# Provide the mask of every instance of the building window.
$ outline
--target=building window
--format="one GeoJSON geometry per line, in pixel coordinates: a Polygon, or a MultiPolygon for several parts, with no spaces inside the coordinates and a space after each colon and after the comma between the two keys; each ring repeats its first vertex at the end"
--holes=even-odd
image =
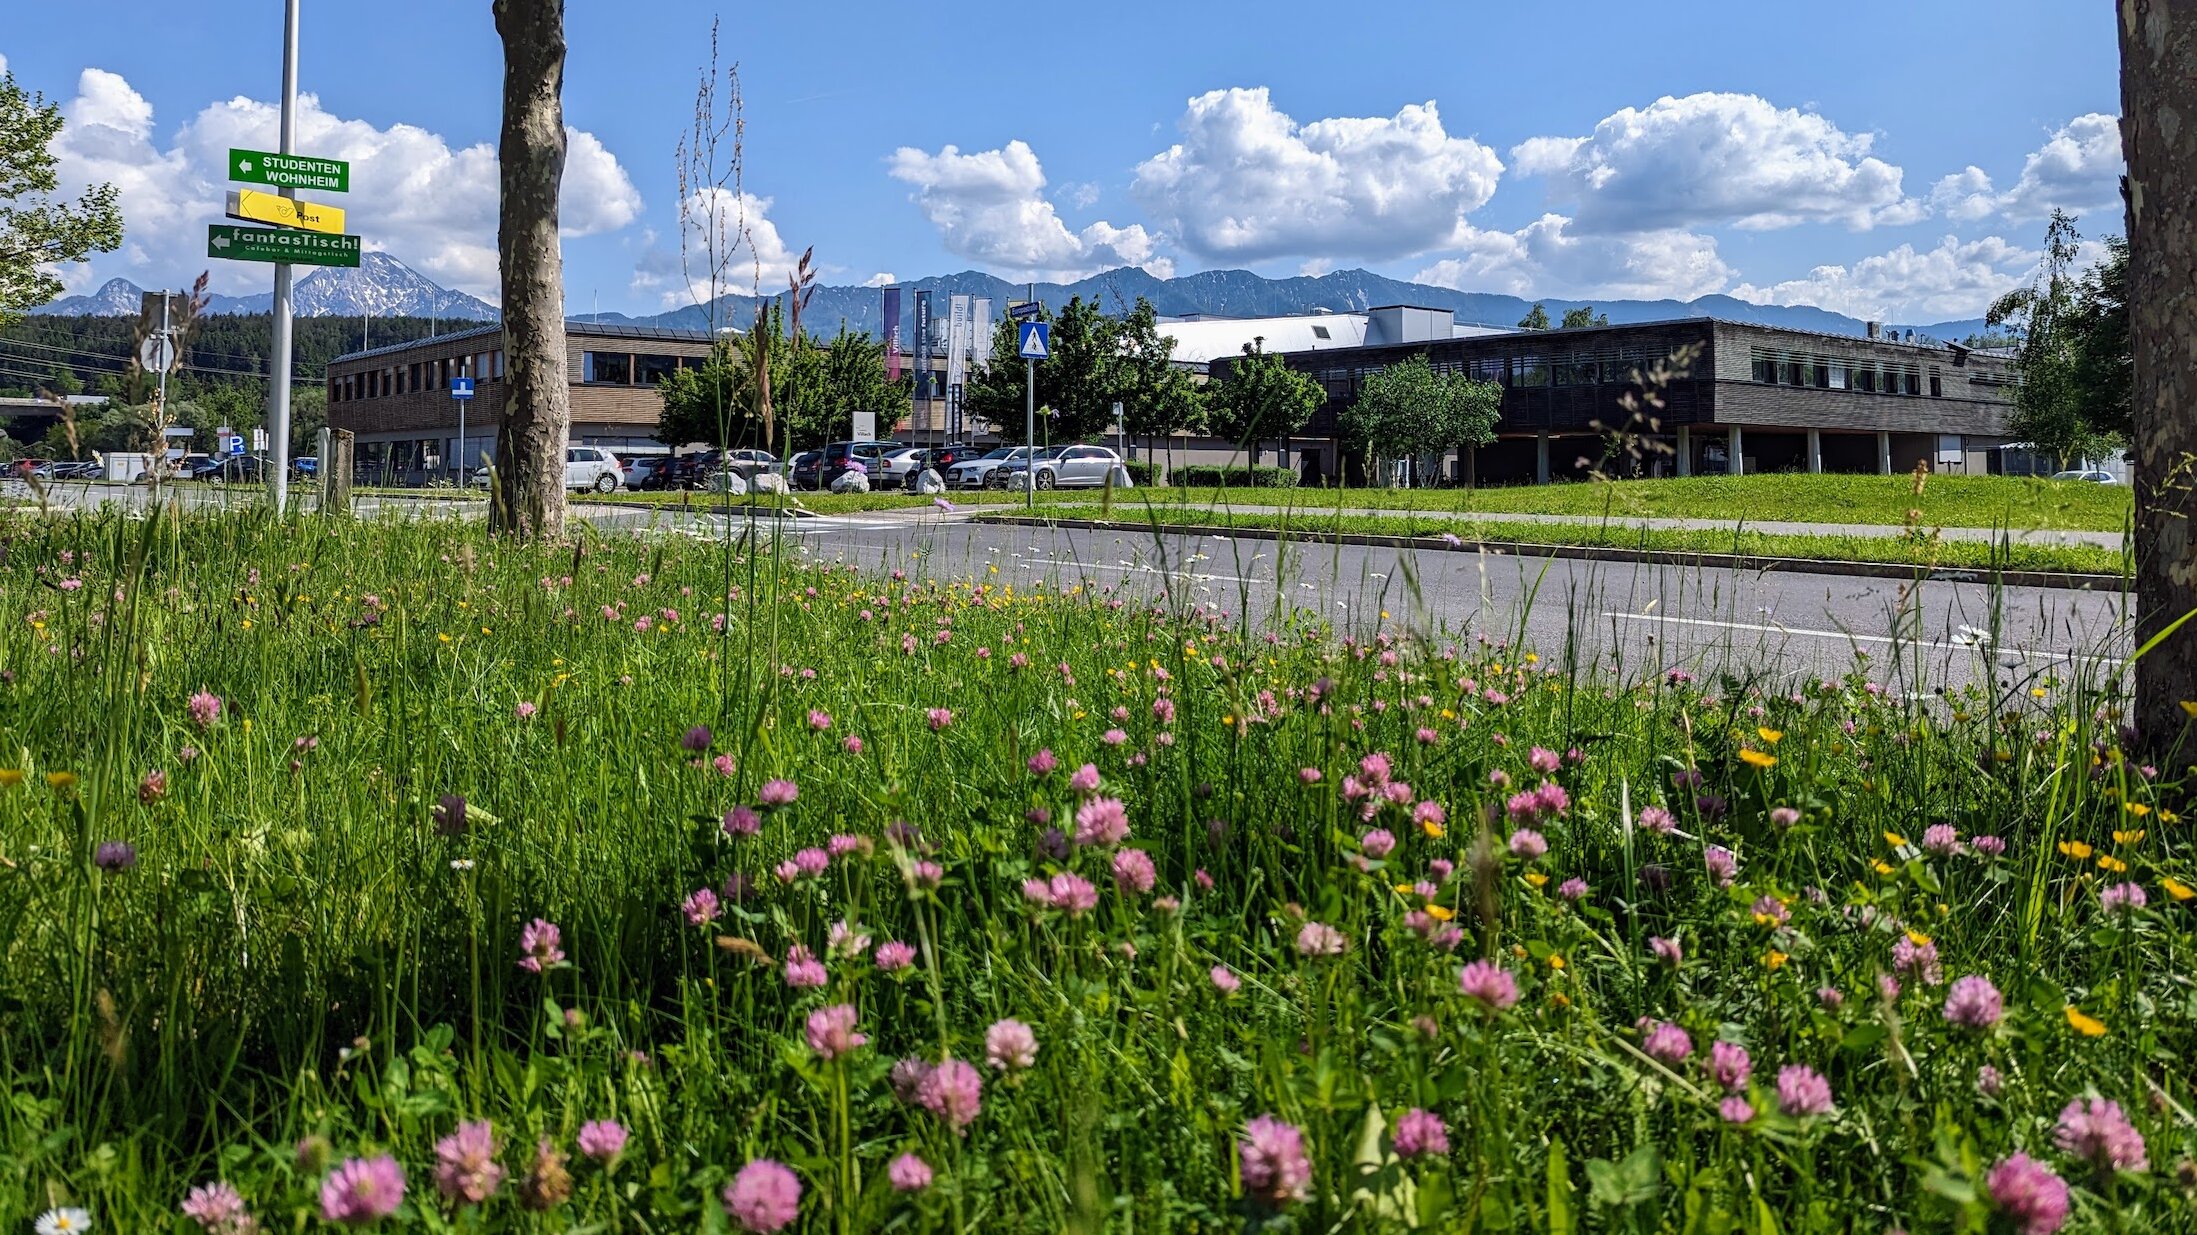
{"type": "Polygon", "coordinates": [[[1911,396],[1919,396],[1921,392],[1920,374],[1911,368],[1904,373],[1905,387],[1906,393],[1911,396]]]}
{"type": "Polygon", "coordinates": [[[583,381],[587,383],[629,385],[632,381],[632,358],[627,354],[587,352],[583,354],[583,381]]]}
{"type": "Polygon", "coordinates": [[[1940,369],[1934,366],[1929,370],[1929,392],[1932,397],[1943,397],[1942,377],[1940,369]]]}
{"type": "Polygon", "coordinates": [[[1752,357],[1753,381],[1766,384],[1775,384],[1777,380],[1777,361],[1767,352],[1756,350],[1752,357]]]}
{"type": "Polygon", "coordinates": [[[1830,365],[1824,358],[1818,357],[1810,363],[1810,370],[1811,384],[1820,389],[1828,389],[1830,385],[1830,365]]]}
{"type": "Polygon", "coordinates": [[[637,357],[637,384],[653,387],[681,367],[680,357],[665,355],[641,355],[637,357]]]}
{"type": "Polygon", "coordinates": [[[1876,372],[1873,367],[1857,367],[1852,370],[1853,388],[1858,391],[1868,393],[1874,393],[1877,389],[1876,372]]]}
{"type": "Polygon", "coordinates": [[[1804,363],[1795,359],[1789,359],[1783,362],[1783,372],[1785,384],[1799,386],[1806,384],[1804,363]]]}
{"type": "Polygon", "coordinates": [[[1332,339],[1330,333],[1327,327],[1323,325],[1312,325],[1312,331],[1315,337],[1324,340],[1332,339]]]}
{"type": "Polygon", "coordinates": [[[505,353],[501,348],[493,352],[493,377],[499,381],[505,377],[505,353]]]}
{"type": "Polygon", "coordinates": [[[1849,388],[1849,367],[1841,363],[1835,363],[1827,366],[1828,378],[1828,387],[1832,389],[1844,390],[1849,388]]]}

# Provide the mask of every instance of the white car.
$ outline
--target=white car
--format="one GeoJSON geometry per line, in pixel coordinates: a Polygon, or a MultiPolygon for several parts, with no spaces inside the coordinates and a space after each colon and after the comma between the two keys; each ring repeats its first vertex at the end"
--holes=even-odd
{"type": "Polygon", "coordinates": [[[2077,481],[2109,485],[2115,483],[2115,479],[2110,472],[2100,469],[2065,470],[2054,474],[2051,479],[2058,481],[2077,481]]]}
{"type": "Polygon", "coordinates": [[[566,451],[565,486],[568,490],[590,489],[605,494],[616,492],[623,480],[622,464],[613,453],[604,448],[587,446],[568,446],[566,451]]]}
{"type": "Polygon", "coordinates": [[[927,465],[929,452],[926,448],[904,447],[887,451],[882,458],[882,468],[878,477],[873,478],[881,488],[906,488],[911,484],[913,477],[927,465]]]}
{"type": "Polygon", "coordinates": [[[977,489],[984,488],[991,473],[1007,461],[1025,459],[1030,451],[1027,446],[1010,448],[1000,447],[979,456],[955,464],[944,478],[948,489],[977,489]]]}

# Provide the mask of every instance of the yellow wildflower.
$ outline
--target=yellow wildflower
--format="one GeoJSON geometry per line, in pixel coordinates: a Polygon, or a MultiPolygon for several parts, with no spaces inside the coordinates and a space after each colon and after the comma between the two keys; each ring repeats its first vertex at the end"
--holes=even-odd
{"type": "Polygon", "coordinates": [[[2182,700],[2179,705],[2186,714],[2193,718],[2197,718],[2197,701],[2187,700],[2182,700]]]}
{"type": "Polygon", "coordinates": [[[76,787],[79,780],[78,775],[72,772],[61,771],[47,772],[44,779],[49,788],[65,791],[76,787]]]}
{"type": "Polygon", "coordinates": [[[2139,829],[2131,831],[2116,830],[2112,835],[2116,845],[2134,845],[2140,843],[2144,838],[2146,834],[2144,830],[2139,829]]]}
{"type": "Polygon", "coordinates": [[[1447,922],[1453,920],[1455,916],[1455,911],[1445,906],[1433,903],[1429,903],[1425,908],[1425,912],[1436,921],[1447,922]]]}
{"type": "Polygon", "coordinates": [[[1773,970],[1780,968],[1788,961],[1789,956],[1773,948],[1766,951],[1762,959],[1767,968],[1773,970]]]}
{"type": "Polygon", "coordinates": [[[1743,762],[1760,769],[1767,769],[1775,766],[1778,762],[1776,757],[1765,752],[1744,747],[1740,752],[1740,757],[1743,762]]]}
{"type": "Polygon", "coordinates": [[[2129,814],[2140,818],[2151,814],[2151,808],[2146,804],[2134,802],[2128,802],[2123,804],[2123,809],[2129,814]]]}
{"type": "Polygon", "coordinates": [[[1563,957],[1559,954],[1552,953],[1548,959],[1548,964],[1551,969],[1556,970],[1561,970],[1566,967],[1566,963],[1563,957]]]}
{"type": "Polygon", "coordinates": [[[1431,839],[1441,839],[1445,833],[1444,825],[1431,819],[1421,820],[1422,832],[1431,839]]]}
{"type": "Polygon", "coordinates": [[[438,634],[438,641],[444,644],[448,644],[453,641],[452,636],[445,632],[438,634]]]}
{"type": "Polygon", "coordinates": [[[1526,881],[1536,889],[1543,887],[1548,881],[1548,876],[1541,872],[1530,872],[1525,875],[1526,881]]]}
{"type": "Polygon", "coordinates": [[[1767,727],[1759,727],[1757,733],[1766,744],[1775,745],[1781,741],[1783,735],[1782,731],[1771,729],[1767,727]]]}
{"type": "Polygon", "coordinates": [[[2065,1016],[2070,1026],[2086,1037],[2099,1037],[2107,1034],[2107,1026],[2101,1021],[2089,1016],[2070,1003],[2065,1010],[2065,1016]]]}
{"type": "Polygon", "coordinates": [[[25,779],[25,773],[20,769],[7,768],[0,770],[0,787],[13,787],[21,785],[25,779]]]}
{"type": "Polygon", "coordinates": [[[2197,891],[2186,885],[2170,877],[2162,877],[2161,885],[2170,897],[2179,902],[2186,902],[2197,896],[2197,891]]]}
{"type": "Polygon", "coordinates": [[[2057,850],[2063,855],[2079,860],[2088,859],[2094,851],[2089,844],[2078,841],[2062,841],[2057,844],[2057,850]]]}
{"type": "Polygon", "coordinates": [[[1918,948],[1928,946],[1933,942],[1931,937],[1910,928],[1905,933],[1907,939],[1918,948]]]}
{"type": "Polygon", "coordinates": [[[2127,863],[2110,855],[2099,855],[2097,863],[2098,867],[2112,873],[2125,873],[2128,869],[2127,863]]]}
{"type": "Polygon", "coordinates": [[[1887,843],[1896,848],[1906,847],[1910,842],[1902,835],[1891,831],[1887,831],[1882,834],[1887,843]]]}
{"type": "Polygon", "coordinates": [[[1894,874],[1897,868],[1881,859],[1875,859],[1872,864],[1873,868],[1879,875],[1888,876],[1894,874]]]}

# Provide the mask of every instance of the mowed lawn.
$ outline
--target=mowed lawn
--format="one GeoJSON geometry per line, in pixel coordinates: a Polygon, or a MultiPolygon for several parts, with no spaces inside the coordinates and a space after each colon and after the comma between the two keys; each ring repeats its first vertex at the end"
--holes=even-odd
{"type": "MultiPolygon", "coordinates": [[[[2129,525],[2133,491],[2127,486],[2002,477],[1931,476],[1917,489],[1914,476],[1776,475],[1658,480],[1598,481],[1476,489],[1277,489],[1156,487],[1117,493],[1116,502],[1211,507],[1215,505],[1490,514],[1526,514],[1628,519],[1653,518],[1898,526],[1917,510],[1923,526],[2118,531],[2129,525]]],[[[800,494],[801,503],[821,514],[928,506],[933,499],[897,492],[858,495],[800,494]]],[[[584,496],[581,501],[709,505],[713,496],[699,493],[621,493],[608,497],[584,496]]],[[[994,505],[1019,500],[1020,494],[980,491],[945,495],[953,506],[994,505]]],[[[1039,503],[1090,502],[1090,491],[1041,493],[1039,503]]]]}

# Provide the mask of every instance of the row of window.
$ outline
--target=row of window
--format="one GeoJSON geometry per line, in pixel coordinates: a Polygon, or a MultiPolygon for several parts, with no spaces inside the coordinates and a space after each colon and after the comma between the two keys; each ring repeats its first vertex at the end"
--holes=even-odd
{"type": "Polygon", "coordinates": [[[332,404],[425,391],[447,389],[453,377],[472,377],[478,382],[501,380],[504,375],[504,352],[500,349],[455,357],[447,357],[340,376],[330,380],[329,399],[332,404]]]}
{"type": "MultiPolygon", "coordinates": [[[[1533,352],[1505,355],[1430,360],[1430,366],[1439,374],[1460,375],[1509,387],[1528,388],[1618,385],[1630,384],[1637,373],[1647,370],[1653,362],[1645,352],[1618,349],[1596,352],[1547,354],[1533,352]]],[[[1335,366],[1314,370],[1314,375],[1334,398],[1353,398],[1356,382],[1379,371],[1379,366],[1335,366]]]]}
{"type": "MultiPolygon", "coordinates": [[[[1919,396],[1924,393],[1925,373],[1915,365],[1884,361],[1853,361],[1757,348],[1752,350],[1752,377],[1758,383],[1896,395],[1919,396]]],[[[1942,373],[1936,365],[1927,368],[1927,393],[1933,397],[1943,397],[1942,373]]]]}
{"type": "Polygon", "coordinates": [[[700,367],[704,358],[668,355],[592,352],[582,354],[582,382],[591,384],[655,386],[664,378],[683,367],[700,367]]]}

